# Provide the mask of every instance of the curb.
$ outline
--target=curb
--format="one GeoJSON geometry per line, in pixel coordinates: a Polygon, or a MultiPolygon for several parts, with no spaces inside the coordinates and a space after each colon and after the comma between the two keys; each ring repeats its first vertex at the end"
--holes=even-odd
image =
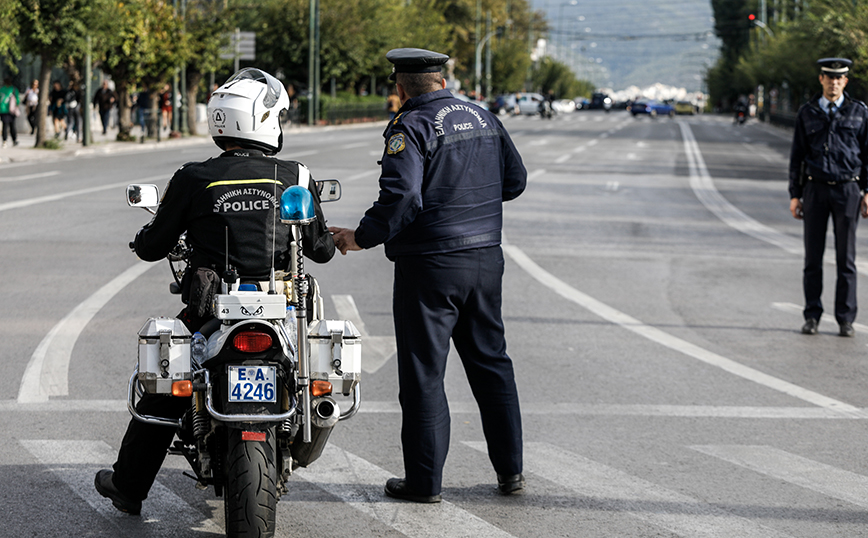
{"type": "MultiPolygon", "coordinates": [[[[47,162],[68,159],[96,157],[127,153],[209,144],[214,144],[208,134],[176,138],[166,138],[160,141],[132,142],[119,142],[111,140],[114,133],[108,136],[98,135],[99,140],[84,148],[77,141],[55,150],[35,148],[35,135],[19,135],[19,146],[0,149],[0,170],[5,165],[40,161],[47,162]]],[[[385,128],[389,121],[384,121],[322,126],[309,126],[305,125],[285,127],[283,133],[285,138],[315,132],[323,132],[345,130],[379,126],[385,128]]]]}

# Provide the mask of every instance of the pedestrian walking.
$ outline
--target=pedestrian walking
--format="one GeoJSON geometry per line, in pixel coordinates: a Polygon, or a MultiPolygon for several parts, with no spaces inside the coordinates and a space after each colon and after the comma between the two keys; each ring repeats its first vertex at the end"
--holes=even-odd
{"type": "Polygon", "coordinates": [[[31,135],[35,134],[37,127],[37,117],[39,93],[39,80],[34,79],[30,87],[25,92],[23,100],[26,108],[28,122],[31,127],[31,135]]]}
{"type": "Polygon", "coordinates": [[[865,104],[852,98],[844,91],[852,61],[845,58],[824,58],[817,61],[820,68],[819,81],[823,90],[800,108],[797,117],[789,167],[790,210],[793,217],[804,221],[805,260],[803,274],[803,285],[805,300],[803,334],[816,335],[822,313],[823,263],[828,222],[831,216],[835,240],[837,276],[834,312],[841,336],[850,337],[854,335],[853,323],[857,315],[855,245],[858,216],[868,217],[868,110],[865,104]]]}
{"type": "Polygon", "coordinates": [[[12,83],[11,78],[5,77],[0,88],[0,121],[2,121],[2,148],[7,147],[7,139],[11,136],[14,147],[18,145],[16,125],[17,118],[20,114],[19,108],[20,100],[19,90],[12,83]]]}
{"type": "Polygon", "coordinates": [[[107,130],[110,125],[110,116],[112,109],[116,104],[117,98],[115,91],[111,88],[108,80],[103,80],[101,86],[94,95],[92,103],[98,110],[102,125],[102,131],[103,135],[107,135],[107,130]]]}

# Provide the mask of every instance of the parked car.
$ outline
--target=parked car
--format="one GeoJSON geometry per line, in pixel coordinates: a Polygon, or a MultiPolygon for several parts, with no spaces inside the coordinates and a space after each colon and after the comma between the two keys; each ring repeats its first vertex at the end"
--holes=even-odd
{"type": "Polygon", "coordinates": [[[678,101],[675,105],[675,114],[684,114],[693,115],[697,113],[697,107],[693,104],[688,101],[678,101]]]}
{"type": "Polygon", "coordinates": [[[538,93],[522,93],[518,100],[518,108],[521,115],[535,115],[539,114],[540,103],[544,101],[544,97],[538,93]]]}
{"type": "Polygon", "coordinates": [[[565,99],[559,99],[561,100],[556,100],[552,103],[552,107],[555,112],[559,113],[563,113],[574,112],[576,109],[576,104],[573,100],[565,99]]]}
{"type": "Polygon", "coordinates": [[[637,101],[632,104],[630,108],[630,112],[634,117],[640,114],[647,114],[653,117],[660,115],[664,115],[672,117],[675,115],[675,109],[673,105],[668,103],[654,100],[649,100],[647,101],[637,101]]]}
{"type": "Polygon", "coordinates": [[[459,100],[473,104],[485,110],[489,110],[489,106],[486,102],[474,100],[468,97],[467,95],[453,91],[452,92],[453,96],[459,100]]]}
{"type": "Polygon", "coordinates": [[[489,105],[489,110],[494,113],[500,115],[506,115],[514,112],[516,105],[516,98],[514,94],[504,94],[496,97],[489,105]]]}

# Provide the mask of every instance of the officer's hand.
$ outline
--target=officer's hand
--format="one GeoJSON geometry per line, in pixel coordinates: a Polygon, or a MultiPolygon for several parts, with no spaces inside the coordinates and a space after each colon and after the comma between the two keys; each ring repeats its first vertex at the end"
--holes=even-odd
{"type": "Polygon", "coordinates": [[[333,238],[335,245],[340,251],[342,255],[346,255],[347,251],[354,250],[362,250],[355,241],[355,230],[336,227],[329,227],[328,230],[333,234],[333,238]]]}
{"type": "MultiPolygon", "coordinates": [[[[803,218],[803,209],[802,202],[797,198],[792,198],[790,204],[790,210],[793,217],[800,220],[803,218]]],[[[863,208],[865,203],[863,199],[863,208]]]]}

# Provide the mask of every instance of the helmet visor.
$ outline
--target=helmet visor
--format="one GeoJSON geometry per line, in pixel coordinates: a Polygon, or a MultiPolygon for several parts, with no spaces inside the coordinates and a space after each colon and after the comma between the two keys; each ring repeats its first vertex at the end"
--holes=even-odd
{"type": "Polygon", "coordinates": [[[229,86],[233,83],[242,80],[248,79],[263,83],[267,89],[263,101],[264,106],[269,109],[273,107],[277,104],[283,88],[281,83],[272,76],[267,73],[256,68],[249,67],[240,70],[233,75],[224,85],[229,86]]]}

